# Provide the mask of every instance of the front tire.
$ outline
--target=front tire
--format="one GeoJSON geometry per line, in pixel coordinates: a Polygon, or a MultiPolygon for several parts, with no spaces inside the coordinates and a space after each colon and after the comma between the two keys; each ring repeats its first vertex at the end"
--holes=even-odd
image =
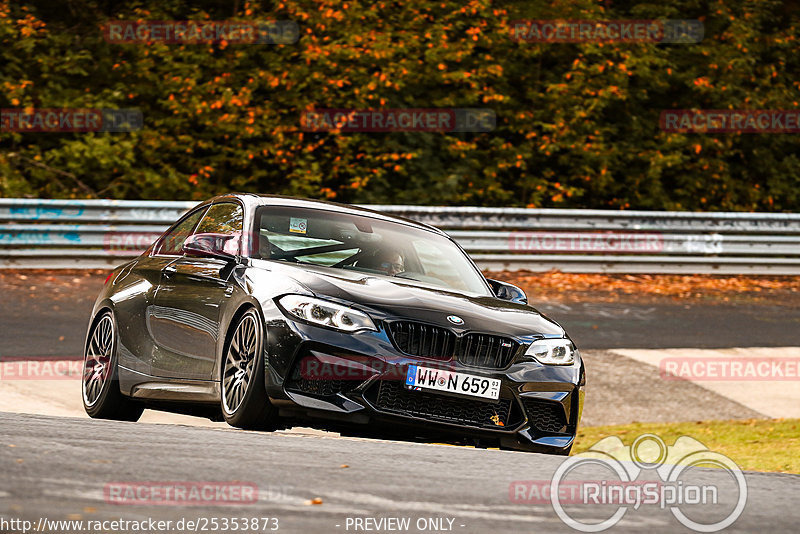
{"type": "Polygon", "coordinates": [[[229,425],[243,429],[262,430],[274,430],[277,426],[277,410],[269,401],[266,391],[264,378],[265,374],[264,335],[262,322],[256,310],[251,308],[240,317],[233,328],[231,337],[227,344],[224,358],[222,362],[221,383],[221,404],[223,416],[229,425]]]}
{"type": "Polygon", "coordinates": [[[117,348],[118,338],[115,320],[111,311],[106,311],[94,323],[90,330],[85,349],[82,379],[82,398],[85,411],[91,418],[125,421],[137,421],[143,413],[144,407],[122,394],[119,387],[117,360],[117,348]]]}

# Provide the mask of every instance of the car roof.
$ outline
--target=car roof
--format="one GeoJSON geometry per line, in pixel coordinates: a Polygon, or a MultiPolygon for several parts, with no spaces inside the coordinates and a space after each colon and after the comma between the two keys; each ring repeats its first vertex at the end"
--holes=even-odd
{"type": "Polygon", "coordinates": [[[250,193],[231,193],[214,197],[201,204],[209,204],[227,199],[235,198],[240,200],[253,209],[260,206],[283,206],[316,209],[348,214],[356,216],[364,216],[407,225],[434,232],[446,236],[446,233],[436,227],[406,218],[394,216],[366,208],[351,205],[325,201],[278,195],[270,195],[250,193]]]}

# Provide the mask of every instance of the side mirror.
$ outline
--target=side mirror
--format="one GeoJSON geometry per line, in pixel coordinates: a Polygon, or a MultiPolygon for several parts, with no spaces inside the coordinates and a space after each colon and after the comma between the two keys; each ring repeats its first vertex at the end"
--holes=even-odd
{"type": "Polygon", "coordinates": [[[487,279],[497,298],[521,304],[527,304],[528,302],[525,292],[520,288],[514,285],[500,281],[491,279],[487,279]]]}
{"type": "Polygon", "coordinates": [[[237,236],[235,234],[202,233],[189,236],[185,241],[182,247],[183,252],[190,256],[209,257],[230,260],[235,258],[235,254],[228,251],[230,247],[229,242],[237,236]]]}

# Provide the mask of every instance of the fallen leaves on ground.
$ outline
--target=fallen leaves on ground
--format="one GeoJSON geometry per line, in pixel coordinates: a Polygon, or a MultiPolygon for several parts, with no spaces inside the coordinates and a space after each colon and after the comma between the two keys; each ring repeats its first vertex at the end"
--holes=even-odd
{"type": "Polygon", "coordinates": [[[618,301],[651,301],[658,298],[726,302],[742,300],[780,304],[800,302],[800,276],[708,275],[624,274],[568,273],[556,271],[542,272],[520,271],[484,272],[487,277],[505,281],[521,287],[529,296],[530,300],[558,300],[575,301],[579,300],[618,301]]]}

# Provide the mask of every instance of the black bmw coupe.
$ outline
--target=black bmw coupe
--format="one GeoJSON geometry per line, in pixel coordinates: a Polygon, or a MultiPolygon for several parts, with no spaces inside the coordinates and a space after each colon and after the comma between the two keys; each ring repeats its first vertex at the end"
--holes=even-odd
{"type": "Polygon", "coordinates": [[[146,407],[221,418],[239,428],[271,430],[302,422],[351,434],[396,436],[568,455],[581,415],[585,377],[581,355],[562,327],[530,307],[522,290],[507,283],[486,279],[465,252],[447,234],[430,226],[364,209],[325,202],[249,194],[233,194],[216,197],[190,210],[139,257],[111,272],[95,304],[86,340],[82,393],[84,406],[90,417],[136,421],[146,407]]]}

